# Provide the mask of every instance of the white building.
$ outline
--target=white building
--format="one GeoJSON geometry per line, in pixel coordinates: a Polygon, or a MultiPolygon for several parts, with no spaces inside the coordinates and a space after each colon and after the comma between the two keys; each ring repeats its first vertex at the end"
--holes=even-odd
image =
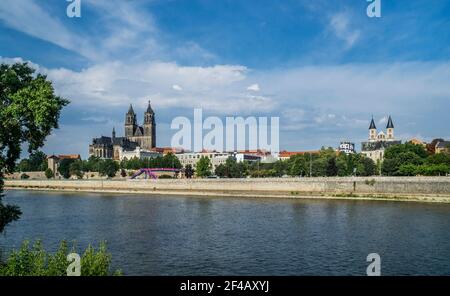
{"type": "Polygon", "coordinates": [[[163,157],[162,156],[162,154],[158,152],[145,150],[141,148],[138,145],[135,150],[127,151],[128,150],[119,149],[119,160],[129,160],[135,158],[140,159],[151,158],[155,158],[159,156],[163,157]]]}
{"type": "MultiPolygon", "coordinates": [[[[215,168],[221,164],[225,164],[227,159],[230,157],[234,157],[236,160],[236,162],[241,162],[246,161],[248,162],[263,161],[263,156],[250,153],[232,152],[196,152],[198,153],[192,152],[194,153],[186,153],[174,154],[180,161],[180,162],[184,168],[187,165],[191,165],[195,169],[197,163],[201,157],[206,157],[210,159],[212,165],[212,169],[215,170],[215,168]]],[[[265,158],[268,162],[271,159],[267,156],[265,158]]]]}
{"type": "Polygon", "coordinates": [[[340,143],[338,150],[340,152],[344,152],[346,154],[351,154],[355,153],[355,144],[351,142],[347,141],[344,141],[340,143]]]}
{"type": "Polygon", "coordinates": [[[186,153],[176,154],[175,155],[179,160],[182,166],[185,167],[188,165],[192,165],[190,166],[195,169],[197,163],[200,159],[202,157],[206,157],[210,159],[213,169],[215,169],[218,165],[223,164],[225,164],[226,160],[229,156],[233,156],[229,153],[223,152],[194,152],[190,153],[186,153]]]}

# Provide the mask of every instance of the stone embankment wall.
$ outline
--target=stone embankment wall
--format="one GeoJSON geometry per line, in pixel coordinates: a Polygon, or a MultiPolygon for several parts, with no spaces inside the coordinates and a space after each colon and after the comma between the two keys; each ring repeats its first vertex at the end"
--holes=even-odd
{"type": "Polygon", "coordinates": [[[309,195],[324,196],[356,196],[360,195],[373,196],[411,196],[424,195],[450,197],[450,177],[335,177],[331,178],[270,178],[258,179],[254,178],[244,179],[171,179],[149,180],[5,180],[6,188],[48,190],[124,192],[173,193],[211,195],[235,195],[262,196],[266,195],[275,196],[279,195],[292,197],[309,195]]]}

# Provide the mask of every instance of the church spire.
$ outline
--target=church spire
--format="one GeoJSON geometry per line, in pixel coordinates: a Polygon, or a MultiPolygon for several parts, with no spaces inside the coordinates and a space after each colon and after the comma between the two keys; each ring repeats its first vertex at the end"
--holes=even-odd
{"type": "Polygon", "coordinates": [[[387,129],[394,128],[393,122],[391,118],[391,116],[389,116],[387,126],[386,127],[387,129]]]}
{"type": "Polygon", "coordinates": [[[372,129],[376,129],[376,126],[372,115],[372,119],[370,123],[369,130],[372,129]]]}
{"type": "Polygon", "coordinates": [[[129,109],[127,113],[128,114],[135,114],[133,109],[132,104],[130,104],[129,109]]]}
{"type": "Polygon", "coordinates": [[[150,113],[154,114],[154,112],[151,106],[151,102],[149,99],[148,104],[148,106],[146,112],[146,113],[150,113]]]}

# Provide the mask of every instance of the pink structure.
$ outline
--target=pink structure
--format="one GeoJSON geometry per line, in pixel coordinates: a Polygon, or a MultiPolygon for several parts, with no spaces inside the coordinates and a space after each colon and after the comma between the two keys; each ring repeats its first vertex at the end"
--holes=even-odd
{"type": "Polygon", "coordinates": [[[145,174],[145,179],[148,179],[149,177],[152,179],[156,179],[159,177],[154,173],[157,172],[173,172],[177,173],[180,172],[180,169],[172,168],[142,168],[131,177],[131,179],[134,179],[143,174],[145,174]]]}

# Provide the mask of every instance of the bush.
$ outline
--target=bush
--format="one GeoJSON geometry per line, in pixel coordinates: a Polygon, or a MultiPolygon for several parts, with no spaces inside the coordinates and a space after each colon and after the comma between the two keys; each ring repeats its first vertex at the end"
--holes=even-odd
{"type": "Polygon", "coordinates": [[[30,176],[24,173],[22,174],[21,174],[20,178],[23,180],[29,179],[30,177],[30,176]]]}
{"type": "Polygon", "coordinates": [[[49,168],[48,167],[45,171],[45,175],[47,178],[48,179],[53,178],[54,176],[53,171],[49,168]]]}
{"type": "MultiPolygon", "coordinates": [[[[66,276],[68,267],[70,263],[67,260],[67,255],[76,251],[74,246],[70,251],[66,241],[61,242],[59,248],[55,254],[48,253],[44,249],[41,241],[36,241],[31,248],[29,241],[25,241],[19,250],[12,251],[5,263],[0,264],[0,276],[66,276]]],[[[110,268],[111,260],[111,255],[107,252],[106,243],[101,242],[97,252],[90,244],[81,257],[81,276],[96,276],[121,275],[120,271],[111,272],[110,268]]]]}

